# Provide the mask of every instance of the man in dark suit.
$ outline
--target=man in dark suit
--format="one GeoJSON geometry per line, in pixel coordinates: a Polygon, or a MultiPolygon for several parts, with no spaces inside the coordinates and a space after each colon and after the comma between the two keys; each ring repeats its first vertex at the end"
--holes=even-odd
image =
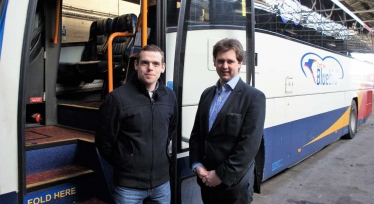
{"type": "Polygon", "coordinates": [[[190,139],[190,165],[197,175],[197,181],[201,188],[202,199],[205,204],[247,204],[252,202],[253,198],[253,188],[255,179],[254,168],[254,158],[260,147],[264,125],[266,100],[265,95],[260,91],[242,81],[239,75],[239,71],[242,65],[244,52],[242,46],[238,40],[234,39],[223,39],[215,44],[213,50],[214,64],[216,71],[220,78],[215,86],[209,87],[202,93],[190,139]]]}

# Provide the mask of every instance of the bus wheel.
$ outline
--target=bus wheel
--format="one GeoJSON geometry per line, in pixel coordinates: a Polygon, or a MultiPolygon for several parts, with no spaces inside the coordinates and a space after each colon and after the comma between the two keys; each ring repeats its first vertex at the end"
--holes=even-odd
{"type": "Polygon", "coordinates": [[[341,138],[346,139],[353,139],[357,131],[357,123],[358,119],[357,108],[355,100],[352,100],[350,111],[349,124],[349,132],[341,138]]]}

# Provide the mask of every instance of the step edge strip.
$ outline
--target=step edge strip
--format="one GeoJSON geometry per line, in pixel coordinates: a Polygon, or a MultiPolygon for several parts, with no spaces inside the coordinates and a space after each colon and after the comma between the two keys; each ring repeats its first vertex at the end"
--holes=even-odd
{"type": "Polygon", "coordinates": [[[87,174],[93,173],[95,171],[91,170],[86,170],[86,171],[74,173],[75,174],[69,174],[69,175],[56,178],[47,180],[45,181],[35,183],[26,185],[26,187],[27,189],[43,185],[49,184],[60,181],[65,180],[76,177],[87,174]]]}

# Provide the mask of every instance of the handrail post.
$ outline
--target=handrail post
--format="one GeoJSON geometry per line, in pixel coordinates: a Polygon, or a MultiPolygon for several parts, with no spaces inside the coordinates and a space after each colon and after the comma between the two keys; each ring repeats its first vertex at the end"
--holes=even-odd
{"type": "Polygon", "coordinates": [[[112,44],[114,39],[117,37],[135,37],[135,34],[124,32],[126,33],[120,32],[116,32],[112,34],[111,34],[108,40],[108,67],[107,71],[108,75],[108,92],[109,94],[112,90],[113,92],[113,44],[112,44]]]}
{"type": "Polygon", "coordinates": [[[113,89],[113,56],[112,51],[113,47],[112,43],[115,37],[116,37],[114,32],[109,38],[108,41],[108,67],[107,71],[108,75],[108,93],[110,93],[113,89]]]}
{"type": "Polygon", "coordinates": [[[147,40],[148,34],[147,36],[148,30],[147,24],[148,8],[148,0],[143,0],[141,1],[142,5],[141,10],[142,15],[142,19],[141,36],[141,45],[143,48],[146,44],[147,46],[147,40]]]}
{"type": "Polygon", "coordinates": [[[59,25],[60,13],[60,8],[61,0],[57,0],[56,3],[57,4],[56,7],[56,12],[55,27],[55,31],[53,40],[53,44],[57,44],[59,32],[58,33],[59,29],[59,25]]]}

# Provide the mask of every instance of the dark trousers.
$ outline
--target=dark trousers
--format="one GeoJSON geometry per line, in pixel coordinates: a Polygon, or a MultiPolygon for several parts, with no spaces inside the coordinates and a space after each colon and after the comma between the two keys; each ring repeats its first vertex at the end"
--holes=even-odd
{"type": "Polygon", "coordinates": [[[233,189],[228,188],[228,189],[223,191],[213,187],[208,187],[202,186],[201,189],[201,193],[202,199],[204,204],[250,204],[253,200],[253,195],[254,191],[253,187],[254,183],[254,165],[253,165],[249,168],[248,172],[249,176],[244,178],[247,180],[248,185],[244,185],[243,187],[238,189],[239,188],[234,187],[236,192],[237,191],[241,191],[240,196],[234,196],[236,197],[231,196],[231,193],[228,193],[233,189]]]}

